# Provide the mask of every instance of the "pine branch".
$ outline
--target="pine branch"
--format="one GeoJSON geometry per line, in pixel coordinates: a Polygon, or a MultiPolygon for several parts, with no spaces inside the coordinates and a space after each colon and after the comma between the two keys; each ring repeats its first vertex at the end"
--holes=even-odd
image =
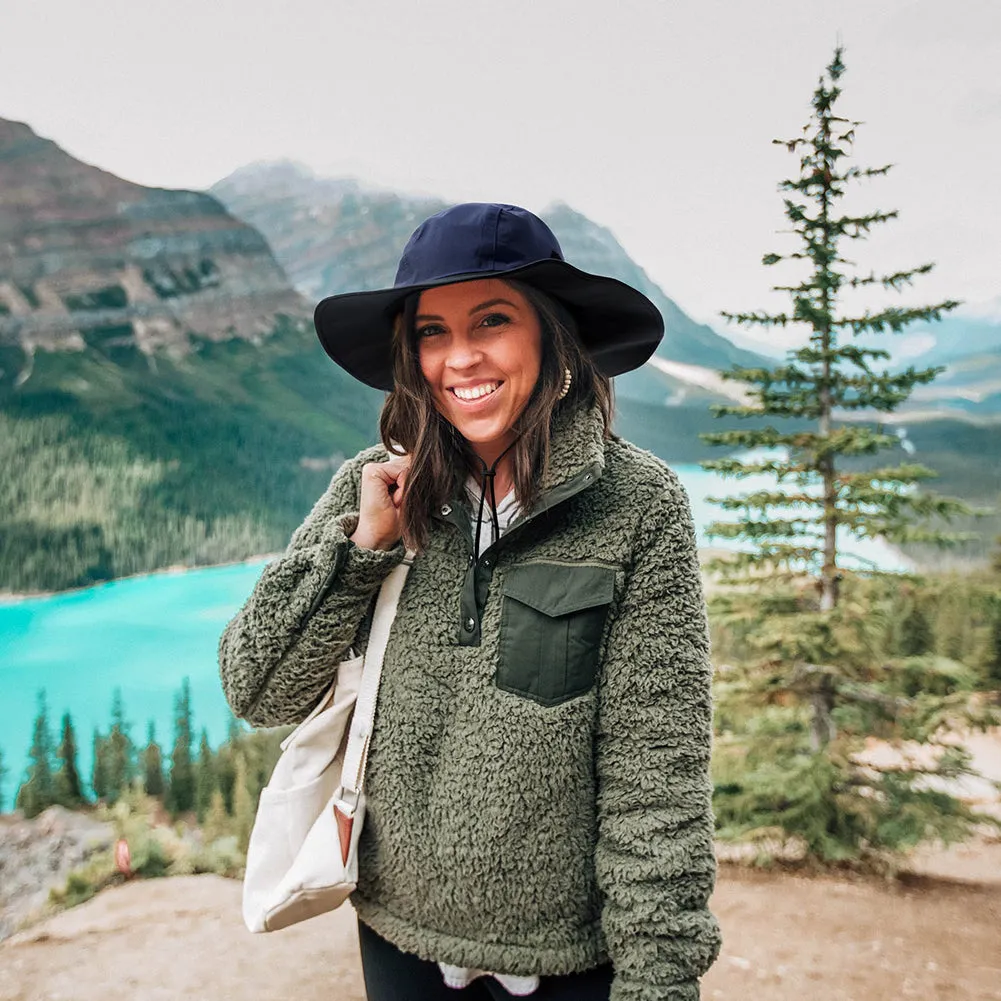
{"type": "Polygon", "coordinates": [[[706,530],[706,535],[711,538],[739,539],[761,541],[772,539],[815,538],[813,530],[815,522],[805,519],[774,519],[766,521],[712,522],[706,530]]]}
{"type": "MultiPolygon", "coordinates": [[[[788,477],[796,478],[815,475],[809,465],[785,460],[772,460],[750,461],[735,459],[722,459],[720,460],[705,460],[700,464],[704,470],[717,472],[725,478],[730,477],[738,479],[765,474],[775,476],[778,482],[782,482],[788,477]]],[[[702,434],[703,440],[709,440],[713,435],[702,434]]]]}
{"type": "Polygon", "coordinates": [[[729,511],[744,510],[757,510],[766,511],[771,508],[812,507],[824,508],[824,502],[821,497],[808,494],[761,490],[753,493],[724,498],[711,496],[704,499],[709,502],[729,511]]]}
{"type": "Polygon", "coordinates": [[[864,487],[880,483],[900,483],[908,485],[937,477],[937,473],[923,465],[914,463],[880,467],[860,472],[846,472],[840,473],[836,481],[839,487],[847,489],[853,489],[860,486],[864,487]]]}
{"type": "Polygon", "coordinates": [[[721,310],[720,315],[728,321],[741,325],[759,325],[767,327],[780,326],[784,327],[792,320],[787,314],[768,314],[761,312],[733,314],[721,310]]]}
{"type": "Polygon", "coordinates": [[[893,696],[882,692],[873,685],[849,681],[843,681],[837,684],[837,694],[845,701],[875,706],[883,710],[891,718],[896,718],[913,707],[913,700],[898,696],[893,696]]]}
{"type": "Polygon", "coordinates": [[[929,263],[907,271],[896,272],[892,274],[878,277],[873,273],[864,278],[852,278],[848,284],[855,288],[878,284],[885,288],[900,291],[904,286],[913,284],[914,278],[919,275],[927,274],[934,268],[933,264],[929,263]]]}
{"type": "Polygon", "coordinates": [[[845,180],[850,180],[885,176],[894,166],[894,164],[888,164],[877,168],[863,168],[853,167],[846,171],[844,175],[845,180]]]}
{"type": "Polygon", "coordinates": [[[934,306],[907,308],[889,308],[873,314],[867,312],[860,317],[847,317],[838,319],[834,325],[840,328],[850,328],[855,335],[865,332],[883,333],[887,330],[894,333],[899,333],[912,323],[918,321],[939,321],[943,313],[953,310],[961,304],[958,300],[948,300],[934,306]]]}

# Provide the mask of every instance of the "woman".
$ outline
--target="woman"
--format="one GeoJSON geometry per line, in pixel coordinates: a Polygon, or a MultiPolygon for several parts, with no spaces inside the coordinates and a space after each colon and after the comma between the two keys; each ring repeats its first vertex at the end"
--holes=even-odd
{"type": "Polygon", "coordinates": [[[345,463],[281,557],[267,567],[246,605],[225,630],[220,650],[223,685],[234,712],[257,726],[301,721],[323,694],[348,646],[364,647],[374,598],[407,546],[416,550],[387,649],[366,780],[367,814],[360,847],[360,882],[352,900],[359,918],[363,966],[370,1001],[427,1001],[460,997],[643,1001],[691,1001],[719,949],[718,929],[706,906],[715,878],[708,768],[711,734],[710,671],[704,607],[691,516],[683,488],[662,462],[610,434],[610,377],[641,365],[664,333],[660,313],[642,294],[612,279],[585,274],[565,263],[554,235],[536,216],[514,206],[457,205],[422,223],[406,247],[394,289],[329,297],[316,308],[317,332],[328,355],[363,382],[389,392],[381,417],[382,443],[345,463]]]}

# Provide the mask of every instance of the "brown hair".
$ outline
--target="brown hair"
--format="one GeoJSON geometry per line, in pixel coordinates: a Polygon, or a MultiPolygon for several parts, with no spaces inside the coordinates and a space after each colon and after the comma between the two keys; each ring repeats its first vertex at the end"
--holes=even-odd
{"type": "MultiPolygon", "coordinates": [[[[394,388],[387,396],[380,417],[380,431],[383,443],[389,451],[411,455],[401,513],[403,536],[408,547],[421,551],[427,544],[432,513],[457,497],[464,497],[464,484],[471,473],[480,473],[482,466],[468,442],[436,409],[430,389],[420,369],[414,320],[420,293],[409,296],[394,325],[393,352],[394,388]]],[[[522,294],[537,313],[542,333],[542,355],[539,381],[513,428],[520,434],[511,451],[514,485],[519,506],[526,511],[537,501],[543,476],[548,468],[552,422],[563,413],[599,405],[603,414],[606,437],[611,433],[612,395],[610,378],[599,372],[579,340],[575,320],[561,304],[542,291],[516,280],[507,283],[522,294]],[[572,375],[569,393],[560,400],[567,368],[572,375]]]]}

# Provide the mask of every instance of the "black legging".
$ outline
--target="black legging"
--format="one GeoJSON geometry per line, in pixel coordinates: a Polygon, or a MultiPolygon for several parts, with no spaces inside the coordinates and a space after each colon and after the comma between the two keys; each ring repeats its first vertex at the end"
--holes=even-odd
{"type": "MultiPolygon", "coordinates": [[[[509,1001],[513,996],[493,977],[479,978],[464,989],[448,988],[437,964],[403,952],[359,921],[359,936],[364,977],[368,1001],[509,1001]]],[[[606,964],[585,972],[560,976],[542,976],[538,991],[528,996],[529,1001],[608,1001],[613,974],[611,964],[606,964]]]]}

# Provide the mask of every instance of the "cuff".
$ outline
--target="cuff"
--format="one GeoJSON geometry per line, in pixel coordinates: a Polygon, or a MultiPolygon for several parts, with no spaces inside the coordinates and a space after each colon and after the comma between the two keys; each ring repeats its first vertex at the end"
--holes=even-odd
{"type": "Polygon", "coordinates": [[[644,982],[622,980],[617,976],[613,982],[609,997],[610,1001],[700,1001],[700,982],[696,979],[675,983],[667,987],[657,986],[644,982]]]}
{"type": "Polygon", "coordinates": [[[393,569],[403,561],[406,552],[400,541],[391,550],[375,550],[359,547],[349,539],[358,526],[359,515],[356,511],[343,515],[334,521],[333,534],[336,547],[344,547],[344,553],[336,581],[345,587],[361,593],[376,590],[393,569]]]}

